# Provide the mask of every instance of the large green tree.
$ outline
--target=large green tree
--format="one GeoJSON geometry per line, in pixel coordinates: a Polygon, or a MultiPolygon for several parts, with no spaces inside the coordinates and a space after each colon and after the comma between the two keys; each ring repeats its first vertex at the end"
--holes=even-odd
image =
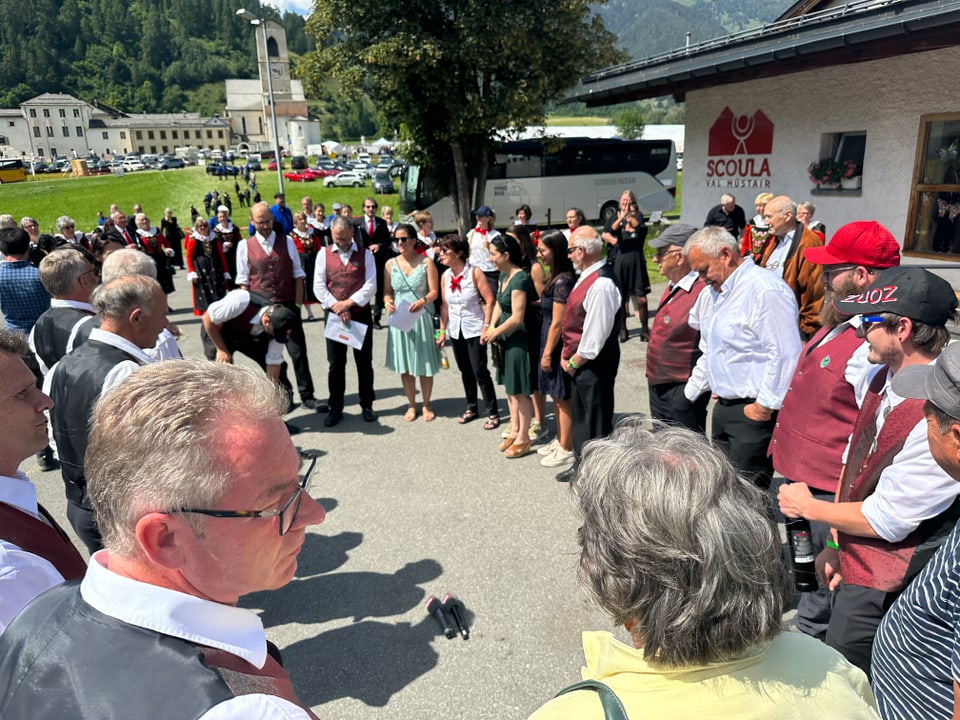
{"type": "Polygon", "coordinates": [[[607,31],[587,0],[316,0],[306,29],[317,41],[317,50],[303,57],[298,70],[310,88],[333,76],[347,94],[368,93],[384,118],[410,142],[412,154],[454,199],[462,230],[470,209],[483,203],[490,155],[498,131],[542,122],[546,105],[562,96],[583,74],[623,59],[615,47],[616,37],[607,31]]]}

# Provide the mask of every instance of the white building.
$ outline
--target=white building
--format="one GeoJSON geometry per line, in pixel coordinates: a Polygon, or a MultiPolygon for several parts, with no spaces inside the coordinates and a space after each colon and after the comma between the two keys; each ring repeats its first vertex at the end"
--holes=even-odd
{"type": "Polygon", "coordinates": [[[960,2],[953,0],[874,0],[846,4],[801,0],[772,25],[602,71],[584,79],[576,95],[590,105],[603,105],[669,94],[686,103],[682,220],[698,225],[724,192],[733,192],[750,217],[755,195],[763,191],[787,195],[796,201],[812,200],[828,234],[844,223],[859,219],[876,219],[900,238],[906,256],[939,261],[960,259],[960,102],[950,89],[960,62],[960,2]],[[807,166],[821,158],[862,164],[861,188],[832,190],[812,183],[807,166]]]}

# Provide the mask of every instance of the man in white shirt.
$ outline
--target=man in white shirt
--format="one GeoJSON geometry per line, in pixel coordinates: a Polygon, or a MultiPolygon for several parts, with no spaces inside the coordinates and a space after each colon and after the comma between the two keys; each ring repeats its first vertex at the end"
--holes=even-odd
{"type": "MultiPolygon", "coordinates": [[[[374,422],[377,418],[372,407],[375,398],[372,359],[372,310],[370,306],[377,289],[375,261],[370,249],[357,247],[352,219],[340,216],[331,222],[332,244],[316,255],[314,294],[327,310],[346,324],[354,321],[368,326],[361,349],[353,351],[358,377],[360,405],[364,422],[374,422]]],[[[347,344],[327,339],[329,410],[324,422],[325,427],[333,427],[343,419],[347,344]]]]}
{"type": "Polygon", "coordinates": [[[68,501],[67,516],[76,531],[91,553],[101,548],[100,533],[95,523],[86,487],[84,463],[90,415],[101,394],[152,360],[145,350],[154,346],[158,334],[166,323],[166,297],[156,280],[142,275],[125,275],[97,288],[93,293],[92,302],[100,319],[100,328],[91,331],[88,341],[68,354],[51,370],[46,379],[54,405],[50,415],[68,501]]]}
{"type": "Polygon", "coordinates": [[[740,471],[760,487],[769,488],[773,470],[767,452],[779,409],[801,350],[801,343],[797,326],[798,310],[793,293],[779,276],[755,265],[752,259],[740,257],[739,241],[722,228],[713,226],[704,228],[688,238],[683,250],[691,267],[709,285],[712,301],[699,304],[702,354],[685,386],[684,396],[693,403],[707,387],[719,398],[712,415],[711,437],[740,471]]]}
{"type": "Polygon", "coordinates": [[[20,335],[0,328],[0,409],[5,419],[4,431],[0,435],[0,633],[33,597],[66,579],[77,579],[83,575],[86,565],[82,557],[50,515],[39,505],[35,488],[26,475],[18,470],[20,463],[47,443],[45,411],[52,407],[51,399],[37,388],[34,376],[22,359],[29,349],[20,335]]]}
{"type": "MultiPolygon", "coordinates": [[[[568,240],[568,255],[580,275],[568,299],[562,329],[561,365],[571,377],[574,452],[578,462],[584,444],[589,440],[609,434],[613,428],[614,388],[620,357],[617,335],[622,315],[622,300],[612,269],[602,258],[603,241],[592,227],[583,226],[575,229],[568,240]]],[[[577,475],[576,461],[573,466],[556,475],[558,481],[569,482],[577,475]]]]}
{"type": "Polygon", "coordinates": [[[927,444],[928,428],[921,399],[904,399],[891,389],[891,381],[903,368],[932,364],[951,338],[945,322],[955,317],[957,301],[950,283],[919,267],[896,267],[885,270],[864,292],[834,299],[835,308],[846,315],[860,314],[860,331],[870,346],[869,361],[879,366],[873,374],[853,428],[834,503],[814,498],[806,484],[799,482],[779,487],[779,506],[784,515],[826,523],[832,528],[830,541],[816,560],[821,579],[836,591],[825,640],[869,675],[873,638],[884,613],[944,540],[960,516],[955,504],[960,487],[936,462],[927,444]]]}
{"type": "Polygon", "coordinates": [[[140,717],[146,714],[206,719],[243,718],[302,720],[315,717],[297,697],[256,612],[235,607],[241,595],[282,587],[294,577],[307,526],[323,521],[324,509],[305,492],[315,456],[300,479],[301,460],[280,418],[286,399],[261,372],[203,360],[155,364],[132,376],[102,398],[93,416],[87,464],[90,491],[106,548],[94,555],[82,583],[61,585],[38,598],[0,636],[0,716],[33,718],[87,717],[92,706],[109,707],[113,717],[140,717]]]}

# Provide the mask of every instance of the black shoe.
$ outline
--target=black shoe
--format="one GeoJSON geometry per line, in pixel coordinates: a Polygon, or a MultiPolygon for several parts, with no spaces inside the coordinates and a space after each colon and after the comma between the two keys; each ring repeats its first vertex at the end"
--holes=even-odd
{"type": "Polygon", "coordinates": [[[377,414],[370,408],[363,408],[362,413],[362,417],[365,422],[375,422],[378,418],[377,414]]]}
{"type": "Polygon", "coordinates": [[[382,330],[384,328],[383,327],[379,319],[375,319],[373,322],[373,327],[378,330],[382,330]]]}
{"type": "Polygon", "coordinates": [[[305,398],[301,398],[301,403],[302,407],[309,409],[314,410],[318,409],[319,402],[316,398],[312,397],[305,398]]]}
{"type": "Polygon", "coordinates": [[[577,472],[577,467],[575,463],[574,465],[567,469],[557,474],[554,478],[559,482],[563,482],[568,483],[575,479],[577,472]]]}
{"type": "Polygon", "coordinates": [[[301,428],[291,424],[285,422],[286,429],[291,436],[299,434],[301,432],[301,428]]]}
{"type": "Polygon", "coordinates": [[[55,470],[59,468],[59,464],[57,460],[53,458],[51,447],[47,447],[44,451],[38,453],[36,457],[39,470],[45,472],[55,470]]]}
{"type": "Polygon", "coordinates": [[[339,423],[342,420],[343,416],[342,412],[338,411],[330,411],[325,418],[323,423],[325,427],[333,427],[339,423]]]}

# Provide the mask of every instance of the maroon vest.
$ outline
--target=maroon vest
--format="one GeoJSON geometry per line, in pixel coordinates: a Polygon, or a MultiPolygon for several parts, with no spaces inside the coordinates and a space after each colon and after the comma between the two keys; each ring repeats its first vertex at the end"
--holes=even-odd
{"type": "Polygon", "coordinates": [[[255,237],[247,238],[249,289],[266,296],[274,303],[285,303],[295,300],[295,281],[293,277],[293,265],[287,249],[286,239],[274,234],[274,246],[268,256],[255,237]]]}
{"type": "Polygon", "coordinates": [[[50,562],[67,581],[82,578],[86,570],[86,563],[66,534],[42,506],[38,506],[39,512],[48,520],[48,524],[13,506],[0,502],[0,538],[16,545],[25,551],[43,558],[50,562]]]}
{"type": "Polygon", "coordinates": [[[224,326],[230,328],[235,332],[242,335],[251,334],[254,327],[252,320],[262,309],[265,306],[251,301],[246,308],[236,317],[224,323],[224,326]]]}
{"type": "MultiPolygon", "coordinates": [[[[882,471],[892,463],[894,457],[902,448],[909,433],[923,418],[923,400],[904,399],[887,417],[878,437],[876,430],[876,415],[881,403],[880,391],[885,381],[886,372],[883,368],[872,382],[854,426],[850,450],[840,481],[839,502],[861,502],[874,492],[882,471]],[[871,451],[876,438],[876,448],[871,451]]],[[[898,592],[904,587],[913,554],[925,537],[922,525],[900,542],[890,543],[882,539],[855,536],[839,532],[841,574],[845,583],[890,592],[898,592]]]]}
{"type": "Polygon", "coordinates": [[[289,677],[273,656],[268,655],[263,668],[258,668],[240,657],[219,649],[202,647],[204,665],[216,670],[234,695],[259,694],[273,695],[282,698],[304,710],[312,718],[317,720],[317,716],[297,697],[289,677]]]}
{"type": "Polygon", "coordinates": [[[689,292],[679,288],[665,291],[652,322],[647,354],[646,376],[651,385],[667,383],[682,383],[689,379],[697,350],[699,332],[688,325],[689,313],[696,299],[706,286],[702,279],[696,278],[689,292]]]}
{"type": "MultiPolygon", "coordinates": [[[[331,245],[323,250],[326,254],[325,261],[326,270],[327,288],[336,299],[341,300],[346,299],[362,288],[365,280],[365,261],[366,251],[360,247],[352,253],[346,266],[343,265],[335,246],[331,245]]],[[[351,310],[351,317],[357,319],[369,306],[353,306],[351,310]]]]}
{"type": "MultiPolygon", "coordinates": [[[[577,352],[582,336],[584,322],[586,318],[586,310],[583,304],[590,288],[599,277],[612,277],[607,265],[603,265],[571,290],[563,320],[562,329],[562,358],[564,363],[577,352]]],[[[611,337],[615,337],[619,329],[619,324],[614,322],[611,337]]]]}
{"type": "Polygon", "coordinates": [[[821,328],[804,348],[779,413],[769,449],[775,470],[791,481],[801,482],[823,491],[834,492],[843,466],[841,457],[859,412],[853,388],[843,376],[849,359],[864,341],[857,337],[854,328],[849,327],[829,341],[818,346],[820,340],[831,328],[821,328]]]}

